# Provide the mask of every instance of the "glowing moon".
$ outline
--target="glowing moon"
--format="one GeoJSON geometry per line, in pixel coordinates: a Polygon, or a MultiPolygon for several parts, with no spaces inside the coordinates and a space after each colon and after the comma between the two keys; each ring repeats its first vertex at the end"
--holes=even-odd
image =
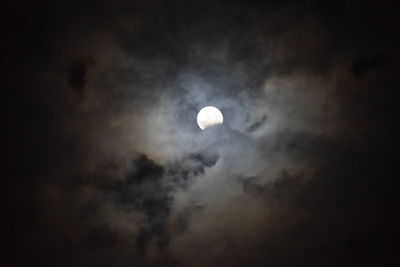
{"type": "Polygon", "coordinates": [[[211,106],[206,106],[200,110],[197,116],[197,122],[200,128],[203,130],[209,127],[223,123],[223,116],[220,110],[215,107],[211,106]]]}

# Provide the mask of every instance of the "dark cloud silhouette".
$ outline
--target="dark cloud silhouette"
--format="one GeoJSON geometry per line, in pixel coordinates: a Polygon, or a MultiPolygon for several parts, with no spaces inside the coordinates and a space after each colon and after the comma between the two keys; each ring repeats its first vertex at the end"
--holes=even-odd
{"type": "Polygon", "coordinates": [[[76,60],[72,63],[71,64],[68,69],[69,76],[68,81],[70,86],[74,89],[81,91],[84,87],[86,83],[87,79],[87,74],[89,69],[94,63],[91,59],[87,58],[86,59],[82,58],[76,60]]]}
{"type": "Polygon", "coordinates": [[[7,4],[5,17],[3,80],[9,99],[5,100],[5,143],[6,169],[2,183],[2,201],[5,207],[2,238],[6,244],[4,261],[9,266],[348,266],[396,266],[398,242],[397,190],[395,132],[397,60],[398,56],[396,38],[398,17],[393,7],[386,3],[329,3],[278,1],[125,1],[108,2],[40,1],[36,3],[7,4]],[[196,113],[205,105],[217,106],[224,114],[224,124],[201,131],[196,124],[196,113]]]}
{"type": "Polygon", "coordinates": [[[370,70],[372,70],[381,66],[385,64],[385,61],[387,61],[383,55],[378,55],[368,58],[361,58],[354,61],[352,67],[352,71],[354,75],[359,76],[363,75],[364,74],[370,70]]]}

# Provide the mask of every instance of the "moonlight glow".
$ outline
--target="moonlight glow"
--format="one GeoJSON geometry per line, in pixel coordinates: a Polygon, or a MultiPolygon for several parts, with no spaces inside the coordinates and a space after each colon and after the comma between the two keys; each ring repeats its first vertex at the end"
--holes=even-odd
{"type": "Polygon", "coordinates": [[[220,110],[215,107],[211,106],[207,106],[203,108],[202,108],[198,114],[197,117],[197,122],[200,128],[203,130],[209,127],[223,123],[223,116],[220,110]]]}

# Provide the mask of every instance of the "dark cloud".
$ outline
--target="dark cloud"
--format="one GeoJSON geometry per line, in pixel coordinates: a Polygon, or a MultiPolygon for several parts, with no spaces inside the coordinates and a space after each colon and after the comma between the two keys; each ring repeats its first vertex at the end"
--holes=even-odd
{"type": "Polygon", "coordinates": [[[397,49],[396,37],[398,20],[395,8],[386,3],[327,3],[283,1],[176,1],[56,2],[40,1],[36,3],[7,4],[5,17],[3,80],[9,99],[5,100],[5,166],[2,193],[5,215],[2,238],[6,244],[5,258],[9,266],[381,266],[396,266],[398,204],[395,136],[397,49]],[[201,131],[196,124],[196,113],[205,105],[217,106],[224,114],[224,125],[201,131]]]}
{"type": "Polygon", "coordinates": [[[89,69],[94,63],[90,58],[81,58],[76,60],[72,63],[71,64],[68,69],[69,76],[68,81],[69,85],[74,89],[81,91],[84,87],[86,83],[87,79],[87,76],[89,69]]]}
{"type": "Polygon", "coordinates": [[[380,67],[385,64],[385,61],[387,61],[383,55],[378,55],[368,58],[361,58],[354,61],[352,67],[352,71],[354,75],[359,76],[360,76],[373,69],[380,67]]]}

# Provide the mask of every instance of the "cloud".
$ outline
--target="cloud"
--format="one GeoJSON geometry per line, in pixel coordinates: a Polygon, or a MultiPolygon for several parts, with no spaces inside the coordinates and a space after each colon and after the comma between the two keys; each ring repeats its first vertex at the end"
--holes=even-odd
{"type": "Polygon", "coordinates": [[[70,86],[75,89],[79,91],[83,89],[86,83],[86,79],[87,73],[91,65],[95,64],[94,63],[91,59],[85,58],[87,59],[78,59],[70,65],[69,70],[69,77],[68,81],[70,86]]]}
{"type": "MultiPolygon", "coordinates": [[[[361,36],[353,37],[339,21],[352,22],[353,4],[344,10],[302,6],[295,3],[243,3],[236,1],[230,4],[199,2],[122,1],[117,3],[100,2],[94,7],[69,2],[46,10],[36,9],[19,12],[24,25],[43,20],[43,26],[31,25],[21,37],[10,42],[22,48],[10,70],[18,69],[24,79],[10,75],[11,84],[18,88],[14,93],[22,107],[11,105],[12,120],[21,141],[10,150],[21,168],[8,178],[18,200],[13,208],[15,236],[10,235],[12,249],[26,255],[21,264],[41,263],[53,265],[122,266],[346,266],[381,263],[386,252],[390,262],[394,241],[389,237],[395,227],[392,199],[397,200],[395,189],[397,184],[390,175],[394,165],[392,142],[394,135],[387,127],[393,123],[394,60],[383,63],[372,55],[380,55],[383,45],[371,43],[355,53],[350,43],[373,39],[366,26],[349,24],[361,36]],[[214,105],[224,113],[224,124],[201,132],[196,125],[196,113],[205,105],[214,105]],[[379,242],[385,243],[385,251],[377,249],[379,242]],[[330,14],[334,11],[344,16],[340,19],[330,14]]],[[[392,47],[388,40],[387,47],[390,55],[392,47]]]]}

